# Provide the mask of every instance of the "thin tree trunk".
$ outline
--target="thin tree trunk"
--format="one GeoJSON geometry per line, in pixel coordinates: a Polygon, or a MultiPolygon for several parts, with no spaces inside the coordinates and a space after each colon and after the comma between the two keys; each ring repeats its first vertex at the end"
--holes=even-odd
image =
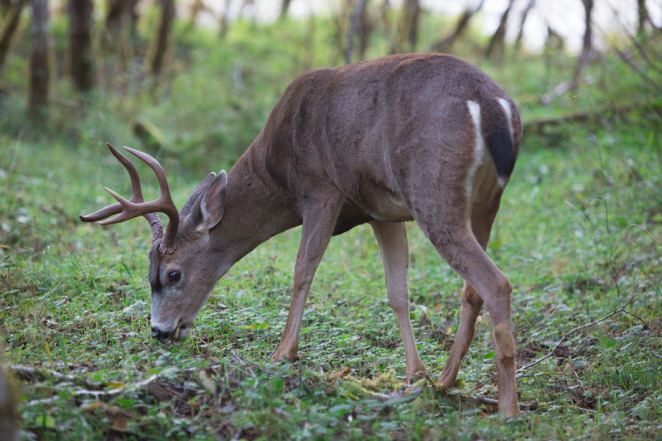
{"type": "Polygon", "coordinates": [[[148,70],[155,78],[161,74],[168,45],[168,41],[175,14],[175,9],[174,0],[161,0],[161,11],[159,23],[150,49],[150,53],[147,58],[148,70]]]}
{"type": "Polygon", "coordinates": [[[637,34],[640,35],[645,32],[645,25],[648,20],[649,22],[649,14],[646,5],[646,0],[637,0],[638,10],[638,30],[637,34]]]}
{"type": "Polygon", "coordinates": [[[488,48],[486,52],[486,58],[490,58],[494,53],[495,49],[498,53],[499,58],[502,56],[504,48],[504,43],[507,24],[508,17],[513,4],[514,0],[510,0],[507,8],[504,12],[501,17],[500,23],[497,29],[490,40],[488,48]]]}
{"type": "Polygon", "coordinates": [[[282,0],[281,7],[281,9],[279,17],[281,19],[283,19],[288,16],[287,15],[289,10],[289,5],[290,7],[291,0],[282,0]]]}
{"type": "Polygon", "coordinates": [[[521,15],[520,28],[514,45],[514,49],[515,53],[518,53],[521,47],[521,42],[522,42],[524,26],[527,18],[530,11],[535,5],[536,0],[531,0],[526,7],[522,12],[521,15]]]}
{"type": "Polygon", "coordinates": [[[351,62],[355,35],[359,29],[360,25],[360,19],[363,12],[366,8],[368,0],[358,0],[355,6],[352,14],[350,28],[348,32],[347,41],[347,46],[345,52],[345,64],[349,64],[351,62]]]}
{"type": "Polygon", "coordinates": [[[482,7],[485,0],[481,0],[476,7],[472,8],[467,7],[456,23],[454,31],[448,36],[433,46],[433,49],[438,52],[445,52],[449,51],[451,47],[459,36],[464,32],[468,25],[470,20],[482,7]]]}
{"type": "Polygon", "coordinates": [[[69,5],[70,20],[69,29],[70,59],[70,72],[75,88],[80,91],[84,92],[89,90],[94,86],[93,59],[91,43],[91,38],[92,18],[94,7],[93,0],[70,0],[69,5]]]}
{"type": "Polygon", "coordinates": [[[125,13],[127,11],[130,1],[128,0],[113,0],[109,2],[109,8],[105,23],[106,31],[108,34],[109,45],[112,47],[117,40],[123,24],[125,13]]]}
{"type": "Polygon", "coordinates": [[[594,4],[594,0],[582,0],[585,11],[585,31],[583,39],[583,44],[582,51],[577,64],[572,84],[572,88],[575,89],[580,86],[584,71],[587,64],[590,53],[592,49],[592,9],[594,4]]]}
{"type": "Polygon", "coordinates": [[[5,60],[11,46],[11,43],[19,24],[21,15],[25,2],[22,0],[18,0],[15,5],[12,6],[7,15],[0,34],[0,75],[3,69],[5,60]]]}
{"type": "Polygon", "coordinates": [[[11,0],[0,0],[0,18],[4,18],[10,11],[12,8],[12,4],[11,0]]]}
{"type": "Polygon", "coordinates": [[[368,12],[368,8],[366,6],[363,10],[360,16],[359,37],[360,44],[359,47],[359,60],[361,61],[365,60],[365,55],[369,44],[370,36],[372,32],[373,28],[373,24],[368,12]]]}
{"type": "Polygon", "coordinates": [[[229,16],[230,12],[231,0],[225,0],[224,9],[221,17],[220,24],[219,37],[224,38],[227,33],[229,25],[229,16]]]}
{"type": "Polygon", "coordinates": [[[420,12],[419,0],[405,0],[405,15],[406,19],[407,39],[412,50],[415,50],[416,45],[418,38],[418,27],[420,12]]]}
{"type": "Polygon", "coordinates": [[[48,104],[50,73],[48,32],[49,32],[49,17],[48,0],[32,0],[32,12],[31,39],[32,45],[29,66],[29,94],[28,107],[31,113],[38,113],[41,108],[48,104]]]}
{"type": "Polygon", "coordinates": [[[197,19],[198,15],[202,12],[208,9],[202,0],[194,0],[191,4],[189,10],[189,16],[188,21],[191,28],[195,26],[197,19]]]}

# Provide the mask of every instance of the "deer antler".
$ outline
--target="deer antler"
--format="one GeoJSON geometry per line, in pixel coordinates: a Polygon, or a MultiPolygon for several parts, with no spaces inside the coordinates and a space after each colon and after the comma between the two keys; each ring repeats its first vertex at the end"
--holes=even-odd
{"type": "Polygon", "coordinates": [[[81,221],[86,222],[102,221],[98,224],[105,225],[119,223],[143,215],[149,222],[152,229],[154,242],[163,239],[160,244],[160,250],[165,254],[171,254],[175,249],[175,238],[179,222],[179,213],[171,197],[165,173],[158,161],[148,154],[125,146],[126,150],[143,161],[152,168],[158,179],[161,194],[157,200],[146,203],[142,194],[139,176],[135,167],[128,159],[107,143],[108,148],[111,152],[128,171],[133,189],[133,194],[130,200],[125,199],[115,192],[104,187],[119,203],[108,206],[92,214],[85,216],[79,216],[81,221]],[[155,213],[162,212],[168,216],[169,222],[164,236],[161,220],[155,213]],[[101,222],[114,214],[119,215],[101,222]]]}

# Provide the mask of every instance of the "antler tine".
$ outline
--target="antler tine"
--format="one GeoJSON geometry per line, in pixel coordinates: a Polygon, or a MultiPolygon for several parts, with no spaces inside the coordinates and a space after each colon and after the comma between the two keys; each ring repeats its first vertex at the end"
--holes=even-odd
{"type": "Polygon", "coordinates": [[[165,173],[158,161],[148,154],[125,146],[124,147],[127,151],[140,159],[148,165],[154,172],[157,178],[160,188],[161,196],[153,203],[156,209],[153,211],[160,211],[168,215],[169,221],[164,238],[161,244],[161,251],[168,254],[174,251],[175,245],[175,236],[178,228],[179,218],[179,213],[171,197],[165,173]]]}
{"type": "Polygon", "coordinates": [[[94,222],[105,219],[113,215],[118,214],[122,212],[122,206],[118,203],[106,207],[94,213],[87,215],[79,215],[80,220],[84,222],[94,222]]]}
{"type": "Polygon", "coordinates": [[[145,202],[142,194],[140,180],[137,170],[131,161],[114,148],[110,143],[107,143],[107,147],[108,147],[110,151],[123,166],[124,166],[128,173],[130,178],[133,191],[133,195],[131,199],[132,202],[145,202]]]}
{"type": "Polygon", "coordinates": [[[161,251],[166,254],[172,253],[175,248],[174,242],[178,226],[179,216],[178,211],[171,198],[164,170],[157,161],[148,154],[126,147],[128,151],[148,164],[154,171],[158,178],[161,194],[157,200],[150,202],[145,202],[142,192],[138,171],[131,161],[107,143],[109,150],[126,169],[130,177],[133,193],[131,199],[127,200],[112,190],[105,188],[119,203],[108,206],[92,214],[85,216],[79,216],[82,222],[97,222],[102,225],[107,225],[122,222],[143,215],[149,222],[152,229],[154,242],[162,239],[160,246],[161,251]],[[156,212],[164,212],[170,220],[164,239],[162,224],[156,212]],[[106,219],[115,214],[119,215],[110,219],[106,219]]]}
{"type": "Polygon", "coordinates": [[[159,162],[149,154],[124,146],[125,150],[137,157],[147,164],[153,170],[157,177],[158,182],[160,187],[161,195],[161,199],[163,198],[165,200],[170,199],[170,194],[166,176],[164,171],[159,162]]]}

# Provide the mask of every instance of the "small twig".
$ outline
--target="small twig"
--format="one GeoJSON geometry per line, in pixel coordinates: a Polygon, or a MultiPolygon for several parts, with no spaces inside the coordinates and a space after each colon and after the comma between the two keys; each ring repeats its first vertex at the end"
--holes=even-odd
{"type": "Polygon", "coordinates": [[[590,339],[590,336],[587,336],[582,343],[582,344],[579,349],[578,349],[570,355],[570,358],[574,358],[576,356],[581,353],[584,348],[586,344],[590,339]]]}
{"type": "Polygon", "coordinates": [[[252,377],[256,377],[256,375],[252,368],[244,362],[236,352],[237,351],[233,350],[231,352],[232,355],[239,364],[244,367],[248,370],[252,377]]]}
{"type": "Polygon", "coordinates": [[[67,375],[59,373],[59,372],[43,368],[37,368],[20,365],[10,365],[8,368],[26,380],[44,379],[45,378],[51,377],[60,382],[64,382],[67,381],[72,382],[76,381],[76,377],[72,375],[67,375]]]}
{"type": "Polygon", "coordinates": [[[603,321],[616,314],[626,312],[625,309],[630,303],[634,298],[636,296],[632,296],[622,307],[599,319],[595,321],[581,326],[573,329],[569,332],[565,334],[551,350],[546,355],[530,364],[521,367],[516,371],[519,372],[528,369],[538,364],[548,358],[552,356],[557,348],[571,335],[579,331],[593,326],[603,321]]]}
{"type": "Polygon", "coordinates": [[[583,391],[586,392],[586,391],[580,378],[576,371],[573,368],[573,373],[574,373],[583,391]]]}
{"type": "MultiPolygon", "coordinates": [[[[476,397],[476,399],[479,403],[488,405],[493,406],[498,406],[499,403],[498,400],[493,399],[484,397],[476,397]]],[[[520,410],[529,410],[529,405],[519,402],[521,403],[518,403],[520,410]]]]}
{"type": "Polygon", "coordinates": [[[642,323],[644,328],[642,329],[646,330],[650,329],[650,327],[648,323],[640,317],[637,315],[626,310],[625,310],[621,312],[623,312],[636,318],[642,323]]]}

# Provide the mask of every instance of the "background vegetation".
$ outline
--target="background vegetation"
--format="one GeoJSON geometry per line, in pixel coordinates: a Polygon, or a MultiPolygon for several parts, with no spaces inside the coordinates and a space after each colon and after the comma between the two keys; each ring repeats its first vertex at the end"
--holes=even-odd
{"type": "MultiPolygon", "coordinates": [[[[5,364],[49,369],[30,374],[14,368],[21,399],[18,409],[24,439],[541,439],[660,439],[662,431],[662,161],[660,80],[662,65],[660,32],[645,14],[637,29],[598,34],[606,49],[598,52],[586,44],[578,58],[565,52],[562,38],[550,28],[543,53],[530,55],[523,46],[480,33],[480,4],[468,5],[469,25],[455,36],[461,17],[438,16],[409,1],[389,8],[380,2],[345,2],[331,15],[263,23],[244,16],[232,21],[222,14],[220,31],[196,25],[194,9],[175,18],[167,34],[162,68],[154,69],[154,55],[169,2],[142,5],[139,18],[125,8],[119,31],[108,20],[115,2],[94,5],[86,63],[90,71],[77,78],[72,70],[71,10],[51,4],[47,41],[47,93],[33,99],[34,9],[4,1],[2,12],[5,31],[15,10],[22,10],[0,74],[0,342],[5,364]],[[127,194],[130,188],[123,169],[107,152],[104,142],[144,149],[163,163],[178,207],[207,172],[230,168],[259,132],[284,88],[303,71],[403,51],[432,51],[443,49],[457,54],[486,70],[517,102],[526,124],[521,156],[507,190],[488,252],[514,283],[513,306],[519,367],[547,354],[571,329],[594,321],[627,304],[627,310],[573,334],[544,361],[517,374],[521,402],[533,404],[517,421],[503,421],[485,398],[496,398],[496,371],[487,313],[479,318],[475,341],[463,364],[457,388],[442,392],[421,380],[421,395],[398,394],[404,374],[404,353],[395,317],[389,308],[377,246],[367,226],[333,239],[317,274],[305,313],[299,362],[275,366],[264,361],[277,344],[285,322],[300,231],[295,229],[270,240],[241,261],[219,282],[187,342],[166,345],[150,338],[148,266],[149,228],[140,220],[105,228],[80,223],[77,217],[110,202],[103,185],[127,194]],[[329,380],[329,375],[350,366],[353,376],[329,380]],[[138,384],[156,374],[149,386],[138,384]]],[[[411,314],[420,353],[433,381],[441,371],[459,322],[460,281],[413,223],[409,225],[411,314]]],[[[153,197],[158,187],[148,171],[140,166],[146,197],[153,197]]],[[[504,25],[517,26],[522,17],[505,16],[504,25]]]]}

